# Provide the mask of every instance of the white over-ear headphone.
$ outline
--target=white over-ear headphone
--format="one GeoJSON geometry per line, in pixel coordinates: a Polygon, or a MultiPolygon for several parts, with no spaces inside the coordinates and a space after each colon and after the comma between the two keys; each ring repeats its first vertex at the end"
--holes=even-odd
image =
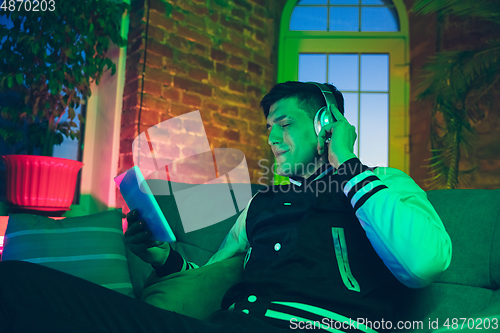
{"type": "MultiPolygon", "coordinates": [[[[314,118],[314,130],[318,136],[323,126],[327,125],[336,121],[335,117],[333,115],[330,110],[330,105],[336,105],[336,101],[334,96],[331,90],[325,85],[320,83],[314,82],[305,82],[313,84],[319,88],[325,100],[326,105],[318,110],[314,118]]],[[[329,137],[326,141],[327,142],[331,141],[329,137]]]]}

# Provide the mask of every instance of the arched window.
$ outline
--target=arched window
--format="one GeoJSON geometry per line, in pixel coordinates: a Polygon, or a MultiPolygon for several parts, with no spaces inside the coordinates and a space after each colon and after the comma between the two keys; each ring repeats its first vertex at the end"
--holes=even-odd
{"type": "Polygon", "coordinates": [[[289,80],[327,82],[333,84],[343,93],[345,100],[345,117],[357,128],[358,138],[355,147],[355,153],[365,165],[390,166],[409,173],[409,126],[408,105],[409,85],[408,68],[409,58],[408,23],[406,9],[402,0],[289,0],[284,7],[280,26],[278,82],[284,82],[289,80]]]}
{"type": "Polygon", "coordinates": [[[290,31],[336,31],[379,32],[383,31],[388,32],[395,32],[399,31],[399,19],[397,11],[391,0],[348,0],[299,0],[293,9],[290,19],[290,23],[289,27],[290,31]]]}

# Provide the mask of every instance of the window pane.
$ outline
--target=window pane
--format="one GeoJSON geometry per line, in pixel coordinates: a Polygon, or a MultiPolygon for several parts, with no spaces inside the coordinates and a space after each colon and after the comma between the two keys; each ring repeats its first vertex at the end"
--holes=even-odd
{"type": "Polygon", "coordinates": [[[64,137],[64,141],[59,145],[55,145],[53,149],[53,155],[51,156],[55,157],[64,158],[74,160],[78,160],[78,147],[79,143],[77,138],[73,139],[64,137]]]}
{"type": "Polygon", "coordinates": [[[330,0],[330,4],[333,5],[350,5],[352,4],[357,5],[359,4],[359,0],[330,0]]]}
{"type": "Polygon", "coordinates": [[[327,5],[327,0],[301,0],[296,4],[299,5],[327,5]]]}
{"type": "Polygon", "coordinates": [[[398,16],[395,8],[381,7],[362,7],[361,26],[361,31],[399,31],[399,27],[398,16]]]}
{"type": "Polygon", "coordinates": [[[330,31],[359,31],[359,7],[330,7],[330,31]]]}
{"type": "MultiPolygon", "coordinates": [[[[350,124],[356,127],[356,132],[359,138],[358,117],[358,93],[342,93],[344,98],[344,107],[345,113],[344,115],[350,124]]],[[[354,148],[354,152],[358,157],[358,140],[356,140],[354,148]]]]}
{"type": "Polygon", "coordinates": [[[360,133],[359,137],[360,145],[360,155],[359,157],[363,164],[370,166],[388,166],[388,93],[361,93],[360,123],[360,133]]]}
{"type": "Polygon", "coordinates": [[[393,5],[393,2],[390,0],[363,0],[361,1],[362,5],[385,5],[385,6],[389,5],[393,5]]]}
{"type": "Polygon", "coordinates": [[[329,59],[328,82],[330,82],[337,87],[340,91],[358,91],[358,54],[339,54],[337,55],[329,55],[329,59]]]}
{"type": "Polygon", "coordinates": [[[389,77],[388,68],[388,62],[389,58],[387,54],[377,55],[371,54],[373,55],[361,55],[361,91],[388,91],[388,75],[389,77]]]}
{"type": "Polygon", "coordinates": [[[323,83],[326,82],[326,54],[299,54],[299,71],[298,80],[304,82],[311,81],[323,83]]]}
{"type": "Polygon", "coordinates": [[[290,21],[290,30],[302,30],[327,31],[327,7],[295,7],[292,13],[290,21]]]}
{"type": "MultiPolygon", "coordinates": [[[[67,137],[63,135],[64,141],[59,145],[55,145],[53,149],[53,157],[65,158],[67,159],[78,160],[79,141],[76,137],[73,141],[71,137],[67,137]]],[[[74,110],[76,115],[73,121],[77,126],[72,128],[74,130],[81,129],[80,122],[78,118],[78,114],[80,114],[82,106],[78,105],[74,110]]],[[[67,121],[69,117],[67,112],[61,118],[61,122],[67,121]]],[[[59,120],[55,117],[55,121],[59,120]]],[[[80,94],[77,95],[81,98],[80,94]]]]}

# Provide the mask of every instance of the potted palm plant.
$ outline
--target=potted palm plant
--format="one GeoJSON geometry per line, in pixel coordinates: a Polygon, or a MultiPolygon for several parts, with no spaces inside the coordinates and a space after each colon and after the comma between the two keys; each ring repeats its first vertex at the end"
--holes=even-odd
{"type": "MultiPolygon", "coordinates": [[[[14,26],[0,25],[0,93],[10,98],[2,98],[0,105],[0,137],[6,144],[16,148],[16,154],[3,156],[6,163],[7,187],[7,199],[9,203],[18,207],[43,211],[61,211],[68,210],[73,198],[77,175],[82,165],[79,161],[52,157],[53,146],[63,142],[64,137],[74,139],[80,137],[80,132],[74,120],[76,116],[75,109],[91,95],[90,84],[97,83],[105,71],[111,69],[111,76],[117,71],[115,65],[106,55],[110,41],[121,47],[126,46],[126,40],[121,37],[120,26],[123,13],[131,8],[129,4],[113,1],[86,0],[82,1],[61,1],[56,3],[41,1],[39,10],[34,12],[33,2],[18,2],[14,9],[4,11],[4,15],[14,26]]],[[[84,122],[83,116],[78,115],[80,122],[84,122]]]]}
{"type": "MultiPolygon", "coordinates": [[[[417,98],[421,100],[427,100],[432,102],[431,143],[432,156],[428,168],[432,177],[426,180],[429,189],[454,189],[460,187],[461,183],[465,185],[470,185],[468,177],[478,169],[477,165],[467,170],[460,170],[459,164],[463,156],[467,157],[475,151],[478,140],[475,127],[479,121],[483,120],[488,112],[494,112],[494,90],[499,88],[500,76],[500,38],[493,38],[481,46],[464,50],[452,50],[442,51],[438,43],[437,54],[425,64],[423,80],[421,87],[422,91],[417,98]]],[[[474,1],[452,0],[446,1],[424,0],[416,0],[412,9],[416,14],[437,14],[438,22],[438,40],[442,39],[443,30],[441,27],[449,15],[464,18],[472,18],[495,24],[500,26],[500,1],[474,1]]]]}

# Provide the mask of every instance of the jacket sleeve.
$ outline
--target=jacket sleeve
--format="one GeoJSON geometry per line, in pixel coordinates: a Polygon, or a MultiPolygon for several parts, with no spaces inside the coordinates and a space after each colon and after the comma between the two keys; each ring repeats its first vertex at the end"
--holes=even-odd
{"type": "Polygon", "coordinates": [[[450,239],[439,216],[429,201],[425,192],[406,174],[398,169],[383,167],[377,168],[373,171],[362,165],[358,158],[352,158],[339,167],[338,173],[343,178],[342,187],[344,194],[348,197],[358,219],[373,247],[388,268],[402,283],[411,288],[419,288],[429,285],[437,275],[447,269],[451,260],[452,247],[450,239]]]}
{"type": "Polygon", "coordinates": [[[176,251],[170,248],[170,252],[165,263],[159,267],[151,266],[155,269],[156,277],[163,277],[171,274],[190,269],[199,268],[197,264],[189,262],[184,258],[176,251]]]}

